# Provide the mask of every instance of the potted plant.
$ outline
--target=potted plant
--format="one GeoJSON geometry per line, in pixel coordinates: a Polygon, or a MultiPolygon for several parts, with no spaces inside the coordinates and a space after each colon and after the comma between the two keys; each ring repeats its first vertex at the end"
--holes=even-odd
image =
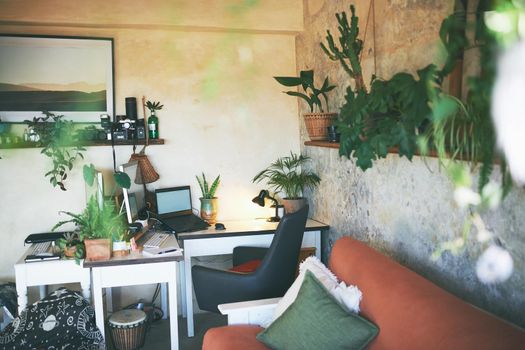
{"type": "Polygon", "coordinates": [[[84,258],[84,245],[81,240],[79,236],[78,232],[67,232],[57,242],[58,246],[63,254],[65,256],[69,258],[74,258],[78,260],[84,258]]]}
{"type": "Polygon", "coordinates": [[[77,227],[80,240],[84,242],[86,253],[86,259],[91,261],[104,260],[108,260],[111,256],[111,240],[118,241],[127,229],[126,225],[124,221],[124,216],[119,214],[117,209],[113,201],[109,200],[104,201],[100,206],[95,197],[93,195],[89,200],[87,206],[81,214],[76,214],[69,212],[62,212],[71,217],[71,220],[62,221],[53,226],[53,230],[67,223],[74,223],[77,227]]]}
{"type": "Polygon", "coordinates": [[[303,192],[305,188],[314,189],[320,182],[320,177],[312,171],[304,169],[304,165],[310,160],[310,156],[298,155],[290,151],[290,156],[282,157],[278,159],[255,176],[252,181],[258,183],[265,179],[270,188],[276,193],[280,192],[284,192],[285,196],[282,200],[285,209],[285,213],[293,213],[301,208],[306,204],[306,200],[303,196],[303,192]]]}
{"type": "Polygon", "coordinates": [[[307,103],[310,109],[310,113],[306,113],[303,115],[308,134],[311,140],[327,140],[327,127],[333,124],[337,117],[337,113],[324,112],[323,105],[320,96],[324,99],[326,109],[328,109],[328,102],[327,93],[335,88],[335,85],[330,85],[328,81],[328,77],[324,80],[323,85],[319,89],[314,86],[314,70],[301,71],[299,77],[274,77],[279,83],[287,87],[301,86],[304,92],[302,93],[295,91],[285,91],[286,94],[304,99],[307,103]]]}
{"type": "Polygon", "coordinates": [[[202,178],[196,177],[197,180],[202,193],[202,197],[200,198],[201,206],[200,214],[201,218],[210,224],[214,224],[216,222],[217,212],[217,197],[215,197],[215,193],[220,182],[220,175],[217,176],[210,187],[203,172],[202,174],[202,178]]]}
{"type": "Polygon", "coordinates": [[[158,139],[159,137],[159,127],[158,129],[159,123],[157,115],[156,117],[156,112],[157,110],[161,110],[164,106],[159,103],[161,102],[155,102],[147,101],[145,105],[149,110],[150,111],[150,115],[148,119],[148,133],[149,139],[158,139]]]}

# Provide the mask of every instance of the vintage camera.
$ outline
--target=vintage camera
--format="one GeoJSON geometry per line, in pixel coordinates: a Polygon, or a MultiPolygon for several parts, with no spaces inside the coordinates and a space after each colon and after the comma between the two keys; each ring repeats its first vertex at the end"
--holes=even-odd
{"type": "Polygon", "coordinates": [[[117,140],[131,140],[135,139],[136,133],[136,120],[127,119],[126,116],[117,116],[117,122],[113,126],[113,137],[117,140]]]}
{"type": "Polygon", "coordinates": [[[140,140],[142,140],[146,139],[146,130],[144,122],[144,119],[138,119],[136,125],[136,138],[140,140]]]}

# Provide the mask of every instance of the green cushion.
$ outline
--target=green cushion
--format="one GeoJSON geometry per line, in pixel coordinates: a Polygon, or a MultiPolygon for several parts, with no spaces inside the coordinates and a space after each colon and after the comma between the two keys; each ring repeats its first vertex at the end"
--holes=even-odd
{"type": "Polygon", "coordinates": [[[363,318],[352,313],[347,313],[329,293],[310,271],[307,271],[302,285],[296,299],[285,312],[266,329],[257,335],[257,339],[273,349],[283,349],[290,350],[297,349],[306,350],[311,349],[315,350],[322,349],[362,349],[378,334],[378,329],[375,325],[363,318]]]}

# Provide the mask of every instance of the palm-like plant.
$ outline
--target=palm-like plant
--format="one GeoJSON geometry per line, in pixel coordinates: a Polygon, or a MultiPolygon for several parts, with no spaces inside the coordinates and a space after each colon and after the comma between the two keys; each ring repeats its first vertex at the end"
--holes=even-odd
{"type": "Polygon", "coordinates": [[[265,179],[270,188],[276,193],[280,192],[284,192],[288,199],[297,199],[302,198],[304,189],[307,188],[311,189],[316,187],[320,182],[319,176],[311,171],[302,168],[311,158],[303,155],[297,155],[290,151],[290,156],[282,157],[278,159],[267,168],[256,175],[252,181],[258,183],[265,179]]]}

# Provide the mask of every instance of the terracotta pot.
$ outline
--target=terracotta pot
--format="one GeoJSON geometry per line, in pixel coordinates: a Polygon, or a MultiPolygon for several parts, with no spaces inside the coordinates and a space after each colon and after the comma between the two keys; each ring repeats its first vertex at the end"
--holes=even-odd
{"type": "Polygon", "coordinates": [[[321,113],[306,113],[303,115],[307,131],[309,136],[312,141],[319,141],[328,139],[327,127],[333,124],[337,117],[337,113],[331,113],[323,112],[321,113]]]}
{"type": "Polygon", "coordinates": [[[77,250],[77,248],[76,246],[72,246],[68,247],[66,246],[63,250],[63,252],[65,256],[70,258],[74,257],[77,250]]]}
{"type": "Polygon", "coordinates": [[[86,260],[92,261],[109,260],[111,256],[111,243],[110,239],[85,239],[84,242],[86,250],[86,260]]]}
{"type": "Polygon", "coordinates": [[[211,224],[211,225],[216,223],[217,212],[218,204],[217,202],[218,198],[216,197],[209,199],[204,198],[200,197],[201,204],[200,215],[202,219],[211,224]]]}
{"type": "Polygon", "coordinates": [[[285,214],[290,214],[296,212],[302,208],[307,204],[307,202],[306,198],[292,199],[287,198],[283,198],[282,201],[284,208],[285,214]]]}

